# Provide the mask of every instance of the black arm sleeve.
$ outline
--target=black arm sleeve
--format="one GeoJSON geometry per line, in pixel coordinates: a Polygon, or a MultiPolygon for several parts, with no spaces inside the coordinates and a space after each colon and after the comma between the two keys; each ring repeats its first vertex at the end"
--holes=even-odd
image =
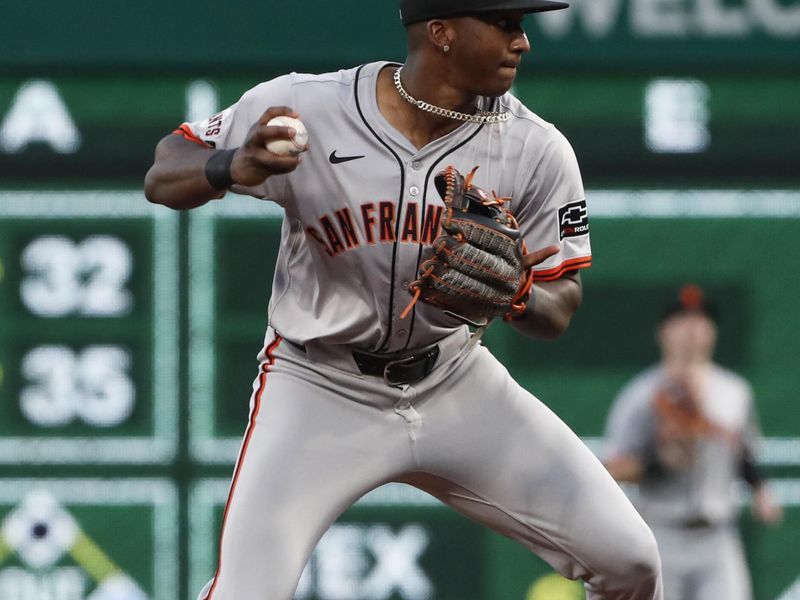
{"type": "Polygon", "coordinates": [[[759,471],[754,458],[749,451],[745,450],[742,454],[742,457],[740,467],[740,473],[743,479],[753,488],[759,487],[763,483],[763,478],[759,471]]]}

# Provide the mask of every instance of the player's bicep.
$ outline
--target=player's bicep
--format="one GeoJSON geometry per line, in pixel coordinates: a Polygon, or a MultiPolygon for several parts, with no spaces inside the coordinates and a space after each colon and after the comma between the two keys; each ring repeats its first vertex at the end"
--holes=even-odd
{"type": "Polygon", "coordinates": [[[211,154],[211,149],[180,136],[172,134],[164,137],[156,146],[154,162],[145,177],[145,194],[148,199],[153,199],[161,197],[165,186],[169,186],[177,181],[183,181],[194,178],[203,170],[204,166],[211,154]]]}
{"type": "Polygon", "coordinates": [[[636,482],[640,481],[645,469],[645,463],[639,454],[622,454],[618,453],[606,458],[603,462],[607,469],[614,479],[621,482],[636,482]]]}
{"type": "Polygon", "coordinates": [[[592,257],[589,233],[589,214],[577,159],[569,143],[559,132],[555,131],[544,150],[541,158],[533,167],[529,178],[522,186],[521,197],[516,207],[516,215],[520,225],[521,234],[529,251],[554,244],[559,247],[559,252],[534,267],[534,281],[550,281],[559,279],[566,273],[576,271],[590,266],[592,257]]]}

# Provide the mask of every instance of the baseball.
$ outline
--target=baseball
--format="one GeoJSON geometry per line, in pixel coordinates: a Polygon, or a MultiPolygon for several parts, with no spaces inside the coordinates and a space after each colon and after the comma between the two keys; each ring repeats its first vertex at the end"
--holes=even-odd
{"type": "Polygon", "coordinates": [[[307,149],[308,141],[308,134],[306,128],[302,122],[298,119],[286,116],[279,116],[270,120],[267,124],[269,126],[282,126],[295,128],[296,134],[294,139],[287,140],[283,139],[273,140],[266,144],[266,149],[275,154],[282,156],[295,156],[303,152],[307,149]]]}

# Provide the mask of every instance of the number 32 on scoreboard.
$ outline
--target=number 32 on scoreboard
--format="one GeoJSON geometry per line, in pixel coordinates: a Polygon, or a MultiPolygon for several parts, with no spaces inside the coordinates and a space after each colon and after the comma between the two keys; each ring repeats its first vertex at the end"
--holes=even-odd
{"type": "Polygon", "coordinates": [[[126,288],[132,269],[132,255],[127,245],[117,238],[104,235],[92,236],[77,244],[65,236],[50,235],[36,238],[21,253],[21,263],[27,274],[21,285],[20,292],[24,304],[34,314],[44,317],[62,317],[72,315],[94,317],[114,317],[127,315],[133,307],[132,295],[126,288]]]}

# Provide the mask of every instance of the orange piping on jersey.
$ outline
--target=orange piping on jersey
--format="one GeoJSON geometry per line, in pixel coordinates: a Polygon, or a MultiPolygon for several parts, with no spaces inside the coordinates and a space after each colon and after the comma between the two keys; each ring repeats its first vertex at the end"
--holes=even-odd
{"type": "Polygon", "coordinates": [[[193,133],[186,122],[177,129],[173,131],[173,134],[181,135],[186,139],[201,145],[206,148],[210,148],[210,146],[205,142],[193,133]]]}
{"type": "Polygon", "coordinates": [[[238,457],[230,490],[223,515],[219,544],[218,564],[212,585],[204,600],[211,600],[217,585],[221,570],[222,554],[222,540],[224,535],[226,522],[230,506],[249,444],[251,440],[260,408],[262,396],[266,386],[267,375],[275,362],[274,352],[280,344],[283,338],[278,335],[266,348],[267,361],[261,365],[260,384],[258,389],[254,396],[254,405],[250,417],[244,441],[238,457]]]}
{"type": "Polygon", "coordinates": [[[592,255],[566,260],[559,265],[550,269],[539,271],[534,271],[533,276],[533,281],[549,281],[557,279],[566,272],[586,268],[592,265],[592,255]]]}

